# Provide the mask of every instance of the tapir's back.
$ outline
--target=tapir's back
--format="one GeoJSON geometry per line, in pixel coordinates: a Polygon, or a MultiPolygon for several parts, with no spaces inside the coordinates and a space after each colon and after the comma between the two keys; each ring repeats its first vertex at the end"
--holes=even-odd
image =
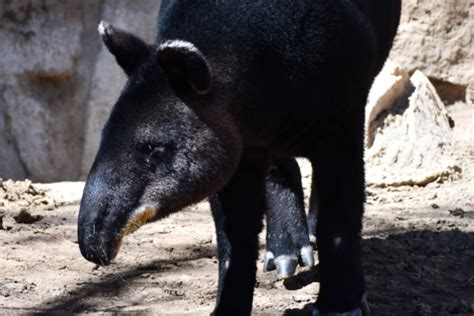
{"type": "Polygon", "coordinates": [[[211,59],[215,54],[223,55],[223,49],[234,55],[241,61],[250,62],[256,55],[272,53],[283,59],[291,59],[293,66],[303,61],[323,59],[327,53],[330,42],[337,38],[336,34],[347,24],[353,22],[344,18],[343,8],[348,6],[337,0],[325,1],[317,0],[308,1],[304,0],[296,1],[177,1],[163,1],[158,27],[158,42],[170,39],[183,39],[193,43],[211,59]]]}
{"type": "Polygon", "coordinates": [[[353,105],[350,101],[352,91],[367,93],[373,79],[385,60],[392,43],[399,17],[400,0],[354,0],[242,1],[187,1],[165,0],[162,4],[158,26],[157,42],[173,39],[179,39],[191,42],[207,56],[217,80],[231,82],[226,93],[231,102],[241,102],[230,105],[245,113],[248,107],[252,115],[241,118],[243,129],[252,135],[260,135],[258,142],[273,142],[282,143],[294,133],[294,129],[305,129],[314,135],[315,120],[329,122],[327,118],[335,116],[337,112],[353,105]],[[251,110],[258,107],[260,111],[251,110]]]}
{"type": "MultiPolygon", "coordinates": [[[[247,58],[251,55],[272,51],[280,57],[291,62],[292,67],[296,67],[300,64],[308,68],[308,61],[315,63],[324,63],[329,55],[349,41],[361,41],[368,36],[374,37],[366,40],[374,40],[373,45],[378,46],[377,52],[387,54],[398,24],[400,9],[400,0],[308,0],[290,1],[286,0],[250,1],[217,1],[163,0],[160,14],[157,41],[161,42],[167,39],[183,39],[192,42],[208,56],[218,51],[220,55],[224,49],[247,58]]],[[[363,42],[359,46],[352,46],[353,50],[364,49],[363,42]]]]}

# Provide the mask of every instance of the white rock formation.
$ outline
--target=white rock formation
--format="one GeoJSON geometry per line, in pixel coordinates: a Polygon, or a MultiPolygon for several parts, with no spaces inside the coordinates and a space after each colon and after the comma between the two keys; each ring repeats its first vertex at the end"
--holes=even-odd
{"type": "Polygon", "coordinates": [[[368,97],[368,101],[366,107],[366,146],[370,147],[373,142],[375,123],[375,119],[379,116],[381,112],[388,110],[395,102],[401,96],[405,93],[407,88],[410,83],[410,77],[408,73],[397,64],[389,60],[388,59],[382,70],[377,77],[372,86],[368,97]]]}
{"type": "Polygon", "coordinates": [[[416,71],[407,82],[406,73],[390,63],[375,82],[367,110],[369,120],[367,124],[369,128],[367,137],[368,141],[365,155],[366,163],[366,176],[368,185],[382,186],[423,185],[459,171],[452,156],[452,123],[443,104],[429,80],[422,72],[416,71]]]}

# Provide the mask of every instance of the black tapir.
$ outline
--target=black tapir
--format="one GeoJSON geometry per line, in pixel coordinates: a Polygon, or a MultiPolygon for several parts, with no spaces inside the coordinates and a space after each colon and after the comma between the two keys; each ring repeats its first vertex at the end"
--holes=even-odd
{"type": "Polygon", "coordinates": [[[128,80],[104,128],[99,150],[87,180],[79,213],[78,234],[80,249],[86,259],[102,265],[108,264],[117,254],[123,237],[145,223],[157,220],[208,197],[216,224],[219,262],[219,282],[215,315],[250,314],[255,281],[258,238],[264,209],[286,228],[301,224],[301,219],[291,217],[291,209],[301,201],[301,184],[294,160],[297,156],[307,157],[316,168],[313,191],[318,210],[316,230],[320,273],[320,290],[312,315],[358,315],[366,310],[365,291],[360,251],[364,190],[363,136],[365,102],[372,82],[387,57],[399,22],[401,0],[274,0],[252,1],[243,0],[179,1],[164,0],[161,5],[156,44],[150,45],[135,36],[104,23],[98,25],[103,41],[128,76],[128,80]]]}

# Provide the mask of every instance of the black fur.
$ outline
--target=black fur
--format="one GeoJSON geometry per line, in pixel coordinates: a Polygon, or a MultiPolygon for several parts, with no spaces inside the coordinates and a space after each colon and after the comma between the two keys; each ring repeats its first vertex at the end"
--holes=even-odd
{"type": "MultiPolygon", "coordinates": [[[[104,130],[100,149],[88,178],[80,210],[78,234],[81,251],[87,260],[106,265],[116,254],[120,240],[134,216],[133,210],[146,204],[157,210],[151,220],[158,219],[209,196],[217,228],[219,256],[219,290],[215,313],[221,315],[250,314],[257,256],[257,234],[261,229],[265,198],[267,170],[272,162],[281,167],[296,156],[307,157],[316,168],[312,213],[317,209],[317,242],[320,265],[320,291],[316,305],[321,312],[344,312],[360,308],[365,288],[361,266],[360,247],[364,193],[363,136],[365,102],[371,83],[387,57],[399,20],[400,0],[354,0],[246,1],[179,1],[163,0],[158,25],[157,45],[144,45],[123,31],[110,33],[104,41],[129,76],[128,82],[115,106],[104,130]],[[169,40],[185,40],[193,45],[169,45],[169,40]],[[113,34],[120,34],[119,40],[113,39],[113,34]]],[[[279,196],[267,195],[269,210],[276,209],[287,217],[283,204],[301,203],[301,189],[294,171],[285,172],[286,166],[267,185],[280,185],[284,203],[277,206],[279,196]]]]}
{"type": "Polygon", "coordinates": [[[300,172],[298,164],[294,158],[274,158],[266,176],[267,224],[266,250],[276,257],[284,255],[292,258],[296,261],[300,255],[300,251],[303,246],[310,246],[308,230],[304,208],[304,198],[300,172]]]}

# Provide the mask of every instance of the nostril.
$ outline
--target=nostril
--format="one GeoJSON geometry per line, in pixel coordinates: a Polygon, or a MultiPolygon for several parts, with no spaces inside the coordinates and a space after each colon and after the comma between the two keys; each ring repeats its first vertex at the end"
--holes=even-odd
{"type": "Polygon", "coordinates": [[[106,251],[99,244],[95,244],[90,246],[83,250],[86,250],[82,252],[84,257],[89,261],[101,266],[104,266],[109,265],[112,259],[112,255],[106,251]]]}
{"type": "Polygon", "coordinates": [[[85,229],[81,227],[79,229],[80,232],[78,241],[80,250],[84,258],[89,261],[102,266],[108,265],[113,258],[113,251],[115,243],[114,240],[107,238],[102,234],[98,231],[94,231],[95,224],[83,226],[85,229]]]}

